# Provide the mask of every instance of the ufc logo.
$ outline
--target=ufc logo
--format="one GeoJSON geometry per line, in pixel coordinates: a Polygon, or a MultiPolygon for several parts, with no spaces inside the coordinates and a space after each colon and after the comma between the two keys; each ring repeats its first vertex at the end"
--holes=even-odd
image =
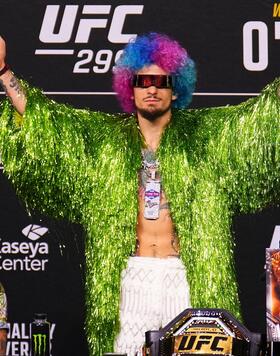
{"type": "Polygon", "coordinates": [[[83,5],[82,14],[87,15],[98,15],[98,18],[84,18],[78,19],[79,22],[76,34],[73,34],[75,22],[77,21],[77,17],[79,5],[66,5],[59,25],[58,22],[59,11],[65,6],[61,5],[47,5],[42,24],[39,37],[40,41],[44,43],[66,43],[70,41],[73,35],[75,35],[75,43],[88,43],[91,32],[98,28],[105,28],[109,27],[108,38],[109,42],[114,43],[126,43],[137,36],[136,34],[124,34],[123,31],[124,24],[127,16],[132,15],[141,15],[145,5],[123,5],[117,6],[114,10],[111,22],[112,23],[108,24],[108,15],[111,13],[112,7],[111,5],[83,5]],[[55,27],[59,28],[58,32],[55,32],[55,27]]]}
{"type": "Polygon", "coordinates": [[[208,334],[201,335],[186,335],[180,336],[177,340],[177,345],[176,351],[180,353],[181,352],[192,351],[199,351],[211,354],[211,353],[215,352],[219,354],[225,352],[229,346],[230,338],[226,336],[220,336],[208,334]]]}

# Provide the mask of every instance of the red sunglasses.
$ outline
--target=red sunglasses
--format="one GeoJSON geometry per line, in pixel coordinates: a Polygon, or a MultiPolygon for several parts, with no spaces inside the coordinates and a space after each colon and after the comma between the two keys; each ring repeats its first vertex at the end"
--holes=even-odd
{"type": "Polygon", "coordinates": [[[138,74],[133,76],[133,87],[147,88],[151,86],[154,86],[158,88],[172,88],[172,76],[168,75],[152,75],[138,74]]]}

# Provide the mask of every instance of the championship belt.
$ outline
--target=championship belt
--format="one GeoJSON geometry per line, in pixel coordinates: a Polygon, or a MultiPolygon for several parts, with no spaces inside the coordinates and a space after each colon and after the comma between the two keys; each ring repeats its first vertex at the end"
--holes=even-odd
{"type": "Polygon", "coordinates": [[[256,334],[251,332],[239,322],[229,313],[222,309],[186,309],[168,324],[163,328],[157,331],[150,331],[146,332],[146,342],[143,351],[143,355],[156,356],[173,356],[196,355],[205,356],[216,355],[239,356],[255,356],[260,355],[261,345],[261,334],[256,334]]]}

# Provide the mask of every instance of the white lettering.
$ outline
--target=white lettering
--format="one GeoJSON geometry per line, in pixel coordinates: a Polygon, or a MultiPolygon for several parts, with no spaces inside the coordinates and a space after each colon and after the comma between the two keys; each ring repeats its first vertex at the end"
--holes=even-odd
{"type": "Polygon", "coordinates": [[[35,257],[35,256],[37,253],[38,247],[39,247],[37,243],[34,244],[30,243],[29,245],[31,252],[31,254],[29,255],[31,258],[35,257]]]}
{"type": "MultiPolygon", "coordinates": [[[[275,28],[274,30],[275,34],[275,39],[278,40],[280,39],[280,21],[276,21],[274,24],[275,28]]],[[[279,5],[279,10],[280,8],[280,3],[279,5]]]]}
{"type": "Polygon", "coordinates": [[[12,332],[11,334],[11,338],[16,339],[21,339],[21,337],[19,325],[20,324],[16,323],[13,326],[12,332]]]}
{"type": "Polygon", "coordinates": [[[50,339],[53,339],[53,334],[55,330],[56,324],[51,324],[50,331],[50,339]]]}
{"type": "Polygon", "coordinates": [[[54,32],[60,7],[60,5],[47,5],[39,37],[40,41],[44,43],[65,43],[70,41],[72,34],[77,13],[78,9],[78,5],[66,5],[61,22],[59,32],[57,33],[54,32]]]}
{"type": "Polygon", "coordinates": [[[2,245],[1,249],[1,253],[7,254],[11,253],[11,244],[8,242],[3,242],[2,245]]]}
{"type": "Polygon", "coordinates": [[[13,261],[9,259],[4,259],[6,260],[3,260],[1,269],[5,270],[7,271],[12,270],[13,266],[13,261]]]}
{"type": "Polygon", "coordinates": [[[48,262],[48,259],[38,260],[40,259],[31,259],[27,256],[23,259],[5,259],[2,261],[2,265],[0,265],[0,270],[11,271],[11,270],[16,271],[45,271],[47,262],[48,262]]]}
{"type": "Polygon", "coordinates": [[[27,342],[21,342],[20,347],[20,355],[23,356],[28,356],[29,354],[29,343],[27,342]]]}
{"type": "Polygon", "coordinates": [[[8,335],[7,335],[9,339],[29,339],[29,332],[27,335],[26,330],[30,328],[28,328],[27,329],[25,323],[12,323],[10,324],[9,325],[9,330],[8,335]]]}
{"type": "Polygon", "coordinates": [[[25,324],[23,323],[21,323],[21,339],[29,339],[29,326],[28,329],[28,335],[26,332],[27,329],[25,324]]]}
{"type": "Polygon", "coordinates": [[[108,40],[113,43],[127,43],[132,39],[136,38],[138,34],[123,34],[122,32],[125,21],[127,15],[141,15],[143,11],[144,6],[142,5],[119,5],[121,6],[117,6],[114,12],[108,36],[108,40]]]}
{"type": "Polygon", "coordinates": [[[266,69],[268,65],[268,31],[267,26],[264,22],[258,21],[250,21],[245,23],[243,27],[243,63],[245,68],[250,71],[262,71],[266,69]],[[254,61],[253,56],[253,34],[254,30],[258,36],[258,59],[254,61]]]}
{"type": "Polygon", "coordinates": [[[19,245],[19,249],[20,253],[24,254],[28,254],[29,252],[29,244],[26,242],[24,242],[19,245]]]}
{"type": "Polygon", "coordinates": [[[17,254],[19,251],[19,243],[17,242],[13,242],[10,247],[11,247],[10,252],[10,253],[15,254],[17,254]]]}
{"type": "MultiPolygon", "coordinates": [[[[19,259],[17,259],[13,260],[13,269],[16,270],[21,270],[22,272],[24,264],[25,261],[25,263],[29,261],[29,258],[26,256],[23,260],[19,259]]],[[[31,271],[30,270],[27,266],[27,271],[31,271]]]]}
{"type": "Polygon", "coordinates": [[[274,230],[270,246],[269,248],[272,249],[279,249],[280,247],[280,226],[278,225],[276,225],[274,230]]]}
{"type": "MultiPolygon", "coordinates": [[[[81,19],[79,25],[75,41],[77,43],[88,43],[90,35],[92,29],[97,28],[106,28],[108,20],[106,19],[81,19]]],[[[85,5],[83,8],[83,14],[108,14],[110,13],[111,5],[105,5],[107,6],[99,5],[85,5]]]]}
{"type": "Polygon", "coordinates": [[[39,254],[48,254],[49,252],[49,247],[47,243],[43,242],[42,241],[39,245],[38,250],[39,254]]]}
{"type": "MultiPolygon", "coordinates": [[[[10,339],[23,339],[27,340],[30,338],[29,329],[29,324],[25,323],[8,323],[8,333],[7,338],[10,339]],[[28,334],[27,332],[28,329],[28,334]]],[[[50,339],[52,339],[56,326],[56,324],[55,323],[51,323],[50,328],[50,339]]]]}
{"type": "Polygon", "coordinates": [[[28,356],[29,354],[29,344],[28,342],[12,341],[8,341],[7,344],[7,355],[13,355],[28,356]]]}
{"type": "Polygon", "coordinates": [[[28,254],[30,258],[34,258],[35,257],[37,253],[42,254],[48,254],[49,252],[49,248],[47,243],[46,242],[34,243],[28,242],[30,243],[24,242],[21,243],[17,242],[13,242],[11,243],[7,242],[3,242],[2,244],[1,251],[0,249],[1,254],[17,254],[19,253],[24,254],[28,254]]]}
{"type": "MultiPolygon", "coordinates": [[[[79,5],[66,5],[63,12],[61,20],[59,14],[63,5],[47,5],[44,16],[39,36],[40,41],[44,43],[68,43],[71,39],[77,18],[79,5]]],[[[130,39],[136,38],[137,34],[125,34],[122,32],[126,19],[128,15],[140,15],[143,13],[144,5],[120,5],[115,8],[112,18],[112,21],[109,29],[108,40],[112,43],[128,43],[130,39]]],[[[80,19],[75,40],[76,43],[88,43],[92,30],[98,28],[106,28],[108,24],[108,17],[104,18],[84,18],[80,19]]],[[[112,5],[84,5],[83,7],[82,14],[89,15],[109,15],[111,10],[112,5]]]]}
{"type": "Polygon", "coordinates": [[[87,67],[88,68],[83,68],[82,66],[91,62],[93,58],[93,51],[89,49],[85,49],[80,51],[79,52],[77,56],[79,57],[77,58],[83,58],[75,64],[73,71],[73,73],[89,73],[90,71],[91,70],[87,67]]]}
{"type": "Polygon", "coordinates": [[[91,69],[91,62],[94,62],[91,70],[95,73],[104,73],[108,72],[113,62],[117,62],[116,61],[120,56],[123,51],[122,49],[117,52],[113,61],[113,55],[114,55],[113,51],[104,49],[97,51],[94,59],[94,54],[95,54],[92,50],[88,49],[83,50],[79,51],[77,57],[82,59],[76,62],[73,69],[73,73],[90,73],[91,69]]]}
{"type": "Polygon", "coordinates": [[[8,350],[7,349],[8,354],[14,355],[18,355],[18,348],[19,342],[9,342],[7,346],[8,346],[7,348],[8,350]]]}
{"type": "Polygon", "coordinates": [[[108,72],[109,69],[111,64],[113,54],[111,50],[100,50],[99,52],[98,50],[95,60],[97,65],[95,66],[93,66],[93,71],[96,73],[104,73],[108,72]]]}
{"type": "Polygon", "coordinates": [[[115,59],[115,63],[116,63],[122,54],[123,52],[123,50],[119,50],[116,54],[115,59]]]}

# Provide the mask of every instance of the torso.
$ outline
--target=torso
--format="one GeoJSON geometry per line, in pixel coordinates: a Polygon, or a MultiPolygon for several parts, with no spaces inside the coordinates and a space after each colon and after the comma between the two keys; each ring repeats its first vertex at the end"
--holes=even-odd
{"type": "MultiPolygon", "coordinates": [[[[147,179],[149,179],[150,171],[154,169],[147,170],[142,167],[141,171],[139,173],[138,214],[136,233],[137,238],[135,256],[165,258],[171,256],[179,256],[179,251],[178,240],[170,213],[170,208],[162,187],[162,181],[161,184],[160,205],[159,210],[159,216],[156,220],[151,220],[144,217],[145,201],[145,188],[147,179]]],[[[143,150],[144,156],[150,158],[154,153],[146,149],[143,150]]],[[[156,169],[155,178],[160,181],[159,171],[156,169]]]]}

